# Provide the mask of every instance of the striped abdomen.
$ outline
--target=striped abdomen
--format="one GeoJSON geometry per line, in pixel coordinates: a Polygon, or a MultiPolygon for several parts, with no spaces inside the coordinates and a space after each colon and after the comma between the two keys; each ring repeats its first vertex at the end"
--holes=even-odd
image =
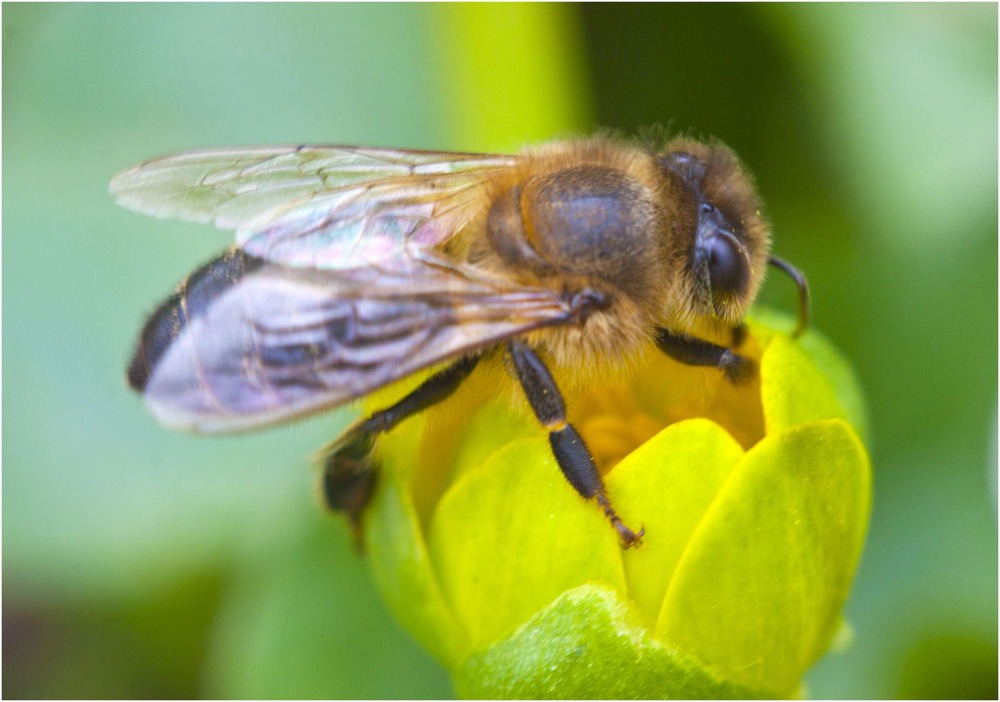
{"type": "Polygon", "coordinates": [[[193,320],[205,314],[214,300],[237,283],[247,274],[259,268],[265,262],[261,259],[250,256],[239,249],[231,249],[199,268],[180,283],[176,292],[163,302],[147,321],[143,328],[127,371],[127,379],[130,386],[139,392],[143,391],[157,364],[174,341],[193,320]]]}

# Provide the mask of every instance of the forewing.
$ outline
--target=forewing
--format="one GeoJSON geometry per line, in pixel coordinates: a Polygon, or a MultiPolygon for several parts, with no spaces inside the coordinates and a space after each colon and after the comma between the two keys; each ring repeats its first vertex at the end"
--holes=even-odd
{"type": "Polygon", "coordinates": [[[341,146],[304,146],[240,147],[189,151],[146,161],[115,175],[108,188],[119,204],[135,211],[159,217],[213,223],[220,228],[233,229],[273,209],[313,198],[319,194],[358,184],[411,176],[421,177],[472,171],[508,162],[511,157],[456,153],[341,146]]]}
{"type": "Polygon", "coordinates": [[[343,270],[378,264],[390,269],[399,263],[398,254],[430,252],[473,217],[478,187],[494,171],[512,165],[515,157],[505,156],[341,146],[299,146],[295,147],[254,147],[193,151],[147,161],[114,176],[109,189],[120,205],[146,214],[215,223],[217,227],[237,230],[237,242],[250,254],[287,265],[343,270]]]}
{"type": "Polygon", "coordinates": [[[350,401],[416,371],[493,345],[527,330],[568,321],[571,316],[567,304],[551,291],[521,288],[502,288],[466,280],[433,268],[419,268],[397,278],[367,268],[351,272],[303,271],[265,264],[230,287],[184,327],[156,363],[143,390],[148,405],[160,421],[170,426],[205,432],[233,431],[268,425],[350,401]]]}
{"type": "Polygon", "coordinates": [[[342,187],[289,206],[269,211],[257,219],[244,223],[237,231],[237,243],[249,254],[294,267],[345,270],[377,265],[386,271],[394,271],[412,257],[438,258],[445,263],[439,247],[478,214],[483,204],[481,187],[487,173],[481,170],[449,174],[427,174],[383,179],[342,187]]]}

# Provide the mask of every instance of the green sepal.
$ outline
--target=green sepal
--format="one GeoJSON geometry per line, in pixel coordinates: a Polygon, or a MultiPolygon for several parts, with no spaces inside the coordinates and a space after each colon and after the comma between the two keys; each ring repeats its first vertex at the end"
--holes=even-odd
{"type": "Polygon", "coordinates": [[[685,699],[770,698],[772,693],[721,680],[698,661],[654,640],[649,630],[612,588],[589,584],[566,591],[511,635],[472,655],[452,675],[459,696],[468,699],[685,699]]]}

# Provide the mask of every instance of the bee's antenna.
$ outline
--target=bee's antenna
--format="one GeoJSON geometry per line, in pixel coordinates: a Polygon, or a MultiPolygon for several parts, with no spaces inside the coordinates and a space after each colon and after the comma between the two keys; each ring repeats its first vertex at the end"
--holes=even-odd
{"type": "Polygon", "coordinates": [[[798,337],[808,328],[810,317],[810,298],[808,284],[804,274],[792,264],[776,256],[771,255],[768,262],[791,277],[798,287],[800,305],[798,323],[791,336],[798,337]]]}

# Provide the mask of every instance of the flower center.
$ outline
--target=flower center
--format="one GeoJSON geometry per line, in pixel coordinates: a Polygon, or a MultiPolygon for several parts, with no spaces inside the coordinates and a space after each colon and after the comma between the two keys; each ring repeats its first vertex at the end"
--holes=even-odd
{"type": "MultiPolygon", "coordinates": [[[[721,425],[747,450],[765,436],[759,375],[744,385],[734,385],[717,369],[686,366],[654,351],[626,382],[587,388],[567,398],[571,419],[580,431],[603,473],[607,472],[629,453],[670,424],[692,418],[707,418],[721,425]]],[[[758,362],[760,352],[753,343],[740,351],[758,362]]]]}

